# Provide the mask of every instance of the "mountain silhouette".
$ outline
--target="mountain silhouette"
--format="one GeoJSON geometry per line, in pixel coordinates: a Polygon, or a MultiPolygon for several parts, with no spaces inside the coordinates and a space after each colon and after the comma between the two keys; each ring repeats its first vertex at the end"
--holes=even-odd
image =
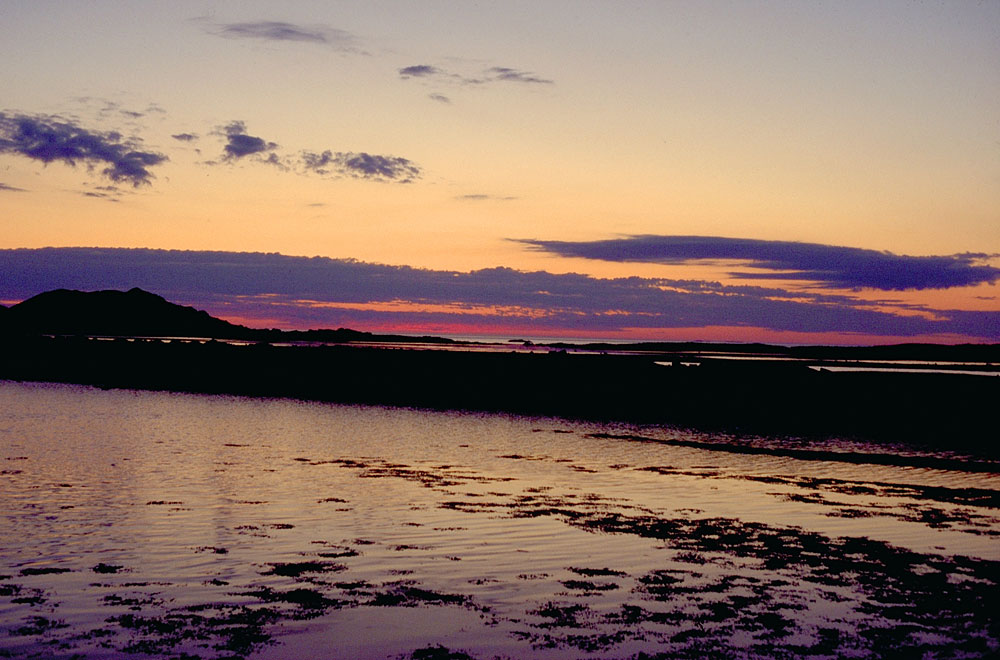
{"type": "Polygon", "coordinates": [[[0,312],[0,321],[8,332],[27,334],[121,336],[252,338],[258,331],[212,317],[207,312],[169,302],[162,297],[138,288],[134,288],[126,292],[111,290],[88,292],[60,289],[39,294],[0,312]]]}

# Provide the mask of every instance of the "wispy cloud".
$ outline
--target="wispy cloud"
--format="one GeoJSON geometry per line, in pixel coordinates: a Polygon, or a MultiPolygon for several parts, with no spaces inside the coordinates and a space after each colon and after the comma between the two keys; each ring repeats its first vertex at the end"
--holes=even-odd
{"type": "Polygon", "coordinates": [[[672,236],[640,235],[607,240],[576,242],[523,239],[516,240],[533,249],[563,256],[618,262],[635,262],[678,264],[711,261],[738,261],[755,270],[731,272],[731,277],[743,279],[800,280],[812,282],[826,288],[896,290],[919,289],[942,289],[1000,281],[1000,269],[984,262],[999,255],[972,253],[938,256],[909,256],[868,249],[809,243],[701,236],[672,236]]]}
{"type": "Polygon", "coordinates": [[[126,192],[117,186],[113,185],[95,185],[86,187],[90,188],[78,192],[80,195],[85,197],[99,199],[110,202],[116,203],[121,201],[126,192]]]}
{"type": "Polygon", "coordinates": [[[119,197],[113,194],[99,191],[83,191],[79,193],[83,196],[104,200],[109,202],[116,203],[120,201],[119,197]]]}
{"type": "Polygon", "coordinates": [[[322,45],[344,52],[363,54],[359,38],[350,32],[325,25],[304,25],[281,21],[260,21],[217,23],[205,22],[206,31],[225,38],[255,40],[273,42],[296,42],[322,45]]]}
{"type": "Polygon", "coordinates": [[[183,142],[191,142],[196,141],[200,138],[197,134],[191,133],[179,133],[171,135],[173,139],[183,142]]]}
{"type": "Polygon", "coordinates": [[[46,163],[61,162],[74,167],[78,162],[84,164],[90,169],[103,166],[100,173],[112,181],[130,183],[135,187],[152,182],[153,174],[149,169],[168,160],[166,155],[142,149],[141,140],[137,138],[126,138],[116,131],[104,132],[86,129],[71,120],[49,115],[29,115],[0,112],[0,154],[13,154],[46,163]]]}
{"type": "Polygon", "coordinates": [[[507,67],[490,67],[486,72],[489,79],[503,81],[533,84],[554,84],[553,80],[540,77],[532,73],[507,67]]]}
{"type": "Polygon", "coordinates": [[[147,117],[152,114],[165,114],[166,110],[154,103],[150,103],[144,110],[138,110],[126,107],[120,102],[104,98],[84,96],[73,99],[85,108],[89,108],[96,118],[100,120],[105,120],[117,118],[124,118],[128,120],[135,120],[147,117]]]}
{"type": "Polygon", "coordinates": [[[22,188],[11,186],[0,181],[0,192],[26,192],[26,190],[22,188]]]}
{"type": "Polygon", "coordinates": [[[513,68],[496,66],[487,68],[476,74],[468,75],[450,71],[430,64],[418,64],[400,68],[396,71],[402,79],[425,79],[439,82],[467,86],[504,82],[550,85],[554,84],[554,80],[543,78],[531,72],[513,68]]]}
{"type": "Polygon", "coordinates": [[[474,193],[470,194],[466,194],[455,196],[454,199],[461,201],[510,201],[518,199],[516,196],[501,196],[478,193],[474,193]]]}
{"type": "Polygon", "coordinates": [[[446,104],[451,104],[451,99],[444,95],[437,93],[432,93],[428,95],[428,98],[439,103],[446,104]]]}
{"type": "MultiPolygon", "coordinates": [[[[319,328],[392,322],[400,326],[455,322],[493,327],[555,331],[615,332],[630,329],[697,328],[716,326],[756,327],[779,331],[850,334],[898,337],[945,334],[1000,341],[1000,313],[936,309],[931,313],[894,314],[879,305],[839,295],[798,294],[793,300],[787,291],[753,286],[725,286],[720,283],[633,277],[606,280],[577,274],[557,274],[496,268],[462,272],[382,265],[340,259],[292,257],[275,254],[88,248],[47,248],[41,249],[0,250],[0,299],[21,299],[57,287],[89,289],[142,287],[180,302],[248,318],[279,318],[319,328]]],[[[928,311],[914,307],[910,312],[928,311]]]]}
{"type": "Polygon", "coordinates": [[[244,38],[286,41],[303,41],[321,43],[327,43],[328,39],[324,31],[315,28],[311,29],[285,22],[273,21],[261,21],[260,22],[230,23],[220,25],[218,31],[221,36],[236,38],[244,38]]]}

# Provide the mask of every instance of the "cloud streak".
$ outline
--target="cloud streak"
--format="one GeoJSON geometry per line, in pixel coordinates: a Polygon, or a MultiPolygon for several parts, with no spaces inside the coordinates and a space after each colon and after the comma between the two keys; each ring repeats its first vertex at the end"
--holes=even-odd
{"type": "Polygon", "coordinates": [[[501,196],[479,193],[473,193],[471,194],[466,194],[455,196],[454,199],[458,201],[470,201],[474,202],[479,201],[512,201],[518,199],[516,196],[501,196]]]}
{"type": "Polygon", "coordinates": [[[974,253],[939,256],[909,256],[874,250],[809,243],[701,236],[672,236],[640,235],[608,240],[578,242],[517,239],[532,249],[562,256],[617,262],[638,262],[674,265],[711,261],[743,261],[755,272],[737,271],[729,274],[736,279],[806,280],[827,288],[895,290],[920,289],[940,289],[996,282],[1000,277],[1000,270],[983,262],[997,255],[974,253]]]}
{"type": "Polygon", "coordinates": [[[543,84],[547,85],[554,84],[553,80],[539,77],[532,73],[519,70],[507,67],[492,67],[486,72],[489,79],[501,81],[534,84],[543,84]]]}
{"type": "Polygon", "coordinates": [[[247,22],[214,23],[208,25],[207,29],[211,33],[224,38],[277,42],[293,42],[322,45],[344,52],[360,53],[358,36],[347,31],[323,25],[308,26],[281,21],[253,21],[247,22]]]}
{"type": "Polygon", "coordinates": [[[218,25],[218,33],[223,37],[258,39],[282,41],[302,41],[320,43],[327,43],[328,39],[322,30],[306,28],[285,22],[271,21],[262,21],[258,22],[232,23],[218,25]]]}
{"type": "Polygon", "coordinates": [[[153,176],[150,169],[168,160],[166,155],[142,149],[139,138],[125,138],[118,132],[101,132],[86,129],[69,120],[47,115],[12,114],[0,112],[0,154],[13,154],[45,163],[60,162],[72,166],[83,162],[88,168],[101,167],[100,173],[112,181],[129,183],[136,187],[150,184],[153,176]]]}
{"type": "Polygon", "coordinates": [[[551,85],[555,84],[554,80],[543,78],[533,73],[509,67],[496,66],[485,69],[479,75],[468,76],[446,70],[436,66],[425,64],[418,64],[400,68],[396,71],[402,79],[423,79],[467,86],[483,85],[501,82],[510,82],[514,83],[551,85]]]}
{"type": "MultiPolygon", "coordinates": [[[[51,288],[103,289],[141,287],[171,299],[229,317],[281,319],[290,324],[326,327],[345,325],[362,329],[390,323],[400,329],[461,322],[466,325],[563,334],[714,327],[722,326],[805,333],[840,333],[850,336],[915,337],[946,334],[979,340],[1000,341],[1000,312],[935,310],[931,313],[894,314],[873,304],[838,295],[803,294],[790,301],[788,291],[752,286],[725,286],[718,283],[633,277],[604,280],[577,274],[557,274],[494,268],[465,272],[420,269],[318,257],[308,258],[274,254],[95,248],[47,248],[39,249],[0,250],[0,299],[22,299],[51,288]]],[[[909,312],[928,312],[919,307],[909,312]]]]}

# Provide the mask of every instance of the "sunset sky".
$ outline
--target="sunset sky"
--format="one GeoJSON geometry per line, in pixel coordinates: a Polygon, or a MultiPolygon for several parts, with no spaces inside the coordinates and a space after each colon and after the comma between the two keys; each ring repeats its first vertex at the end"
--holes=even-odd
{"type": "Polygon", "coordinates": [[[143,288],[244,324],[279,327],[340,327],[396,332],[860,344],[909,341],[1000,342],[1000,2],[160,2],[0,2],[0,278],[0,301],[6,306],[50,288],[143,288]]]}

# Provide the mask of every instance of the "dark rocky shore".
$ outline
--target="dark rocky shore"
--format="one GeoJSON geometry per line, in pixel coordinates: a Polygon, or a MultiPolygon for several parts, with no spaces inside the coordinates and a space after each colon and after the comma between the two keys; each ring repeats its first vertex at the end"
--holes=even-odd
{"type": "Polygon", "coordinates": [[[672,356],[598,354],[447,351],[389,347],[236,345],[218,342],[140,340],[23,336],[6,340],[0,350],[0,379],[75,383],[106,387],[294,398],[334,402],[491,411],[642,423],[661,423],[738,432],[821,436],[829,434],[923,442],[947,448],[960,447],[996,454],[994,405],[1000,398],[1000,378],[968,375],[887,373],[836,373],[815,371],[797,362],[702,359],[699,366],[664,366],[654,363],[672,356]]]}

